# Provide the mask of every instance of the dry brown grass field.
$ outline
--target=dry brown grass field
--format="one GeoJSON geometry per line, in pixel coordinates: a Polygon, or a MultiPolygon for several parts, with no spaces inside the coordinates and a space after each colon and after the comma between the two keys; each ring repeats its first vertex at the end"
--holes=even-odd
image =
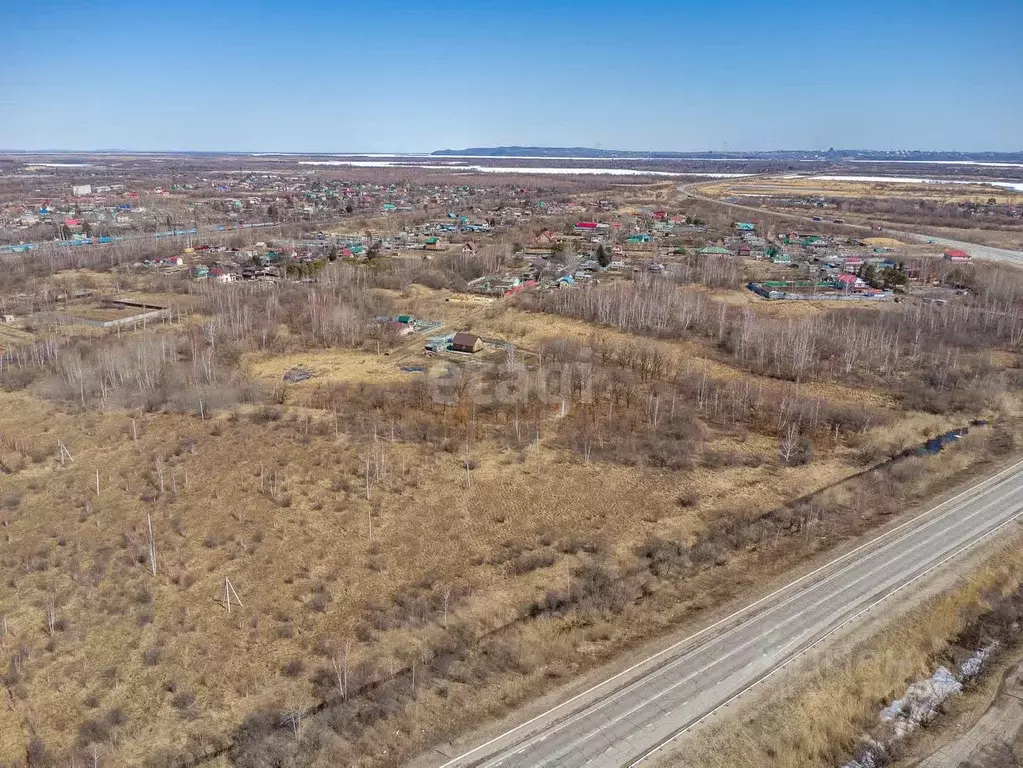
{"type": "MultiPolygon", "coordinates": [[[[884,360],[848,375],[821,347],[809,367],[791,367],[786,342],[765,358],[730,347],[730,323],[795,337],[860,314],[813,308],[805,316],[698,288],[695,330],[642,333],[631,326],[638,313],[596,323],[568,304],[484,301],[411,283],[401,288],[373,288],[356,268],[338,267],[328,287],[209,286],[182,295],[181,316],[152,327],[76,339],[72,328],[56,328],[54,345],[8,362],[0,398],[0,605],[4,716],[0,718],[0,763],[179,766],[200,758],[220,765],[395,765],[657,634],[672,631],[842,540],[862,533],[1014,451],[1019,343],[1004,335],[971,349],[960,339],[937,342],[911,364],[884,360]],[[422,336],[395,338],[367,328],[381,311],[404,312],[515,345],[513,353],[491,348],[477,361],[451,354],[424,358],[422,336]],[[976,417],[993,421],[938,457],[914,458],[848,481],[876,463],[976,417]],[[411,363],[461,372],[462,378],[437,394],[432,377],[400,370],[411,363]],[[913,372],[953,358],[957,379],[936,378],[917,393],[913,372]],[[536,390],[496,399],[485,396],[506,379],[536,390]],[[565,390],[544,391],[559,364],[576,376],[565,390]],[[284,384],[282,374],[301,365],[316,374],[304,383],[284,384]]],[[[133,296],[172,297],[170,286],[139,284],[133,296]]],[[[936,329],[947,317],[926,316],[936,329]]]]}
{"type": "MultiPolygon", "coordinates": [[[[701,185],[700,193],[717,198],[743,197],[748,204],[805,216],[818,215],[826,222],[839,218],[849,224],[872,225],[882,222],[891,228],[925,232],[930,235],[1014,250],[1023,249],[1023,232],[1020,228],[1018,210],[1023,203],[1023,195],[1012,190],[981,184],[919,184],[847,181],[826,181],[807,178],[773,178],[769,179],[740,179],[701,185]],[[806,206],[827,200],[827,208],[792,207],[791,201],[802,199],[806,206]]],[[[926,247],[915,247],[911,251],[926,253],[926,247]]],[[[930,252],[940,252],[940,248],[933,248],[930,252]]]]}
{"type": "Polygon", "coordinates": [[[893,197],[950,202],[967,202],[984,201],[993,198],[1000,203],[1015,205],[1023,204],[1023,195],[1007,189],[981,184],[943,184],[929,183],[921,184],[822,180],[810,178],[782,178],[766,179],[737,179],[700,186],[701,192],[709,196],[722,197],[733,195],[775,195],[849,197],[893,197]]]}

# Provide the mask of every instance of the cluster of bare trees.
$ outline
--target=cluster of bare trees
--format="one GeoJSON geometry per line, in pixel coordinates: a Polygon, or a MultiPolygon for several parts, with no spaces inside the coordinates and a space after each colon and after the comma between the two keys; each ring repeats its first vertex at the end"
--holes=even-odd
{"type": "Polygon", "coordinates": [[[309,403],[333,415],[335,425],[357,440],[393,439],[433,443],[456,455],[478,439],[490,439],[509,449],[521,449],[539,439],[550,439],[573,450],[584,461],[605,460],[631,464],[642,462],[681,469],[700,461],[717,463],[743,461],[739,456],[712,456],[704,450],[709,428],[783,435],[793,427],[796,431],[791,459],[810,455],[805,441],[814,440],[830,445],[868,427],[884,424],[891,414],[858,404],[840,404],[804,393],[797,384],[791,382],[717,377],[697,362],[676,359],[664,345],[649,341],[616,342],[595,335],[588,343],[571,340],[553,340],[537,347],[535,364],[527,367],[515,358],[446,383],[421,379],[396,385],[327,383],[315,389],[309,403]]]}
{"type": "Polygon", "coordinates": [[[659,344],[641,341],[626,343],[594,338],[592,346],[569,341],[557,344],[558,360],[586,360],[590,376],[585,401],[576,403],[558,431],[564,443],[585,458],[597,457],[631,464],[643,456],[652,464],[682,468],[698,460],[715,463],[744,461],[743,457],[712,456],[703,450],[708,425],[734,432],[744,430],[791,437],[793,445],[783,458],[787,464],[797,457],[805,460],[809,455],[807,440],[837,440],[871,426],[883,424],[891,416],[873,408],[856,405],[843,405],[803,393],[798,386],[790,383],[745,379],[725,379],[712,375],[700,363],[675,359],[659,344]]]}
{"type": "Polygon", "coordinates": [[[911,396],[917,407],[932,398],[931,410],[981,405],[1005,385],[981,352],[986,349],[1023,349],[1023,279],[1000,270],[973,277],[974,293],[946,303],[916,301],[885,307],[883,311],[863,311],[840,308],[807,318],[774,318],[709,299],[705,294],[653,277],[525,298],[526,307],[617,327],[635,333],[669,338],[702,337],[714,340],[719,350],[741,368],[754,373],[799,382],[822,379],[885,386],[911,396]]]}
{"type": "Polygon", "coordinates": [[[949,202],[937,200],[876,196],[863,198],[828,198],[828,206],[840,211],[860,214],[892,222],[964,228],[1007,229],[1020,230],[1019,207],[1004,203],[998,203],[994,197],[983,203],[965,201],[949,202]]]}
{"type": "Polygon", "coordinates": [[[763,321],[747,311],[738,325],[727,330],[722,346],[741,367],[754,372],[796,381],[822,379],[887,386],[905,394],[922,386],[936,394],[955,392],[981,401],[1004,387],[997,370],[986,357],[975,354],[986,349],[1023,348],[1023,307],[1008,299],[998,300],[990,296],[978,303],[908,304],[882,312],[858,312],[836,311],[811,318],[763,321]]]}
{"type": "Polygon", "coordinates": [[[523,299],[526,307],[576,318],[604,325],[610,325],[632,332],[661,337],[680,337],[688,332],[709,327],[710,316],[715,307],[704,294],[694,290],[686,290],[656,276],[643,275],[638,280],[608,283],[577,291],[558,291],[545,294],[528,296],[523,299]]]}
{"type": "Polygon", "coordinates": [[[745,278],[742,260],[735,258],[724,258],[718,257],[704,258],[697,255],[691,255],[684,259],[675,269],[672,276],[681,284],[697,284],[715,287],[732,288],[738,288],[744,284],[745,278]]]}
{"type": "Polygon", "coordinates": [[[166,323],[147,333],[114,333],[89,342],[55,333],[42,340],[7,349],[0,358],[0,381],[5,386],[19,388],[37,381],[42,395],[87,406],[160,408],[166,405],[187,410],[206,411],[255,398],[259,388],[245,379],[237,364],[243,352],[258,350],[297,351],[310,348],[370,346],[385,349],[395,341],[394,332],[375,318],[392,313],[391,300],[367,290],[369,269],[337,264],[329,266],[325,281],[309,285],[258,283],[233,284],[197,283],[189,287],[199,299],[199,321],[185,324],[166,323]],[[281,330],[285,325],[290,333],[282,337],[281,330]]]}

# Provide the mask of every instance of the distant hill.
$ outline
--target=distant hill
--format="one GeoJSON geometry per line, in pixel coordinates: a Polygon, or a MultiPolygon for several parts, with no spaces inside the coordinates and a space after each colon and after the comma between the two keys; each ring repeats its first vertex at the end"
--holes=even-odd
{"type": "Polygon", "coordinates": [[[713,156],[721,153],[693,153],[620,150],[577,147],[567,147],[505,146],[501,147],[481,147],[461,149],[446,149],[435,151],[431,155],[447,156],[474,155],[492,157],[558,157],[601,158],[630,158],[639,157],[668,158],[713,156]]]}
{"type": "Polygon", "coordinates": [[[1023,163],[1023,152],[903,151],[832,149],[824,150],[733,151],[725,152],[703,151],[690,152],[621,150],[571,147],[501,146],[497,147],[476,147],[461,149],[444,149],[431,152],[435,156],[464,156],[468,155],[501,158],[532,157],[545,158],[562,157],[606,159],[610,158],[697,159],[731,158],[755,160],[807,159],[833,160],[922,161],[947,161],[1006,162],[1023,163]]]}

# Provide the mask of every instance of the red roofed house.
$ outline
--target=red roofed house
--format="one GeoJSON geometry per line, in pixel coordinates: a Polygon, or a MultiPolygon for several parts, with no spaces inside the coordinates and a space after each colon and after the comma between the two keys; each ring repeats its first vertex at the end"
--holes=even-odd
{"type": "Polygon", "coordinates": [[[971,256],[965,251],[958,249],[949,249],[944,252],[944,259],[948,261],[962,263],[971,261],[971,256]]]}
{"type": "Polygon", "coordinates": [[[843,289],[849,291],[865,286],[865,284],[860,278],[853,274],[847,272],[838,276],[837,280],[843,289]]]}
{"type": "Polygon", "coordinates": [[[845,272],[856,272],[863,264],[863,259],[859,257],[854,256],[845,258],[843,264],[843,268],[845,272]]]}
{"type": "Polygon", "coordinates": [[[575,229],[578,232],[593,232],[597,231],[598,226],[597,222],[587,221],[576,222],[575,229]]]}

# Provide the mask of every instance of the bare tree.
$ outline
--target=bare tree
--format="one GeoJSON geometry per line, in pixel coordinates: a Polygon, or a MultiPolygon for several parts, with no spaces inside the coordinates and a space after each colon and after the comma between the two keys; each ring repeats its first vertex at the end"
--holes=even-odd
{"type": "Polygon", "coordinates": [[[799,432],[795,423],[790,423],[784,432],[780,440],[779,449],[780,459],[784,465],[790,466],[796,462],[799,450],[799,432]]]}
{"type": "Polygon", "coordinates": [[[155,535],[154,534],[151,514],[147,513],[148,533],[148,553],[152,574],[155,576],[157,572],[157,555],[155,535]]]}
{"type": "Polygon", "coordinates": [[[336,685],[340,694],[343,699],[347,699],[349,690],[348,681],[349,658],[350,654],[351,641],[346,639],[343,657],[339,658],[336,654],[332,660],[336,681],[336,685]]]}

